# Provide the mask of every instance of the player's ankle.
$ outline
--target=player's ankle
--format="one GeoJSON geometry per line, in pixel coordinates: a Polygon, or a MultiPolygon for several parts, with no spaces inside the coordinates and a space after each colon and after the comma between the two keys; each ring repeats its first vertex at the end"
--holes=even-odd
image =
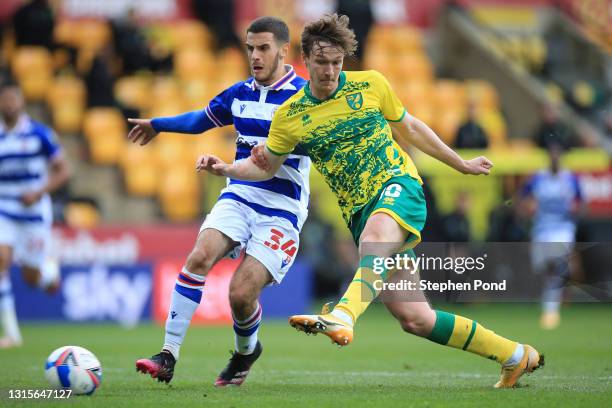
{"type": "Polygon", "coordinates": [[[513,366],[519,363],[523,359],[524,355],[524,347],[522,344],[518,343],[511,357],[503,363],[503,366],[507,367],[509,366],[513,366]]]}
{"type": "Polygon", "coordinates": [[[331,312],[331,315],[335,317],[352,326],[354,325],[354,322],[352,316],[348,313],[341,309],[337,308],[331,312]]]}

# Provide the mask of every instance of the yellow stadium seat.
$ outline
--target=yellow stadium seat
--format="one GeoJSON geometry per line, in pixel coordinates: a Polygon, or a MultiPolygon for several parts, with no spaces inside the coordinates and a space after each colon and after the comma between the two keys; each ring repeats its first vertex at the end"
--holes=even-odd
{"type": "Polygon", "coordinates": [[[489,138],[490,146],[493,147],[498,147],[506,144],[507,134],[506,135],[507,130],[505,120],[499,111],[489,111],[478,115],[478,121],[489,138]]]}
{"type": "Polygon", "coordinates": [[[203,109],[215,95],[214,89],[212,86],[211,81],[199,79],[184,82],[182,87],[183,89],[184,100],[188,110],[196,110],[203,109]]]}
{"type": "Polygon", "coordinates": [[[422,81],[412,81],[403,83],[396,87],[394,85],[393,87],[403,104],[409,111],[420,105],[431,105],[433,101],[433,87],[430,82],[422,81]]]}
{"type": "Polygon", "coordinates": [[[66,44],[81,49],[87,49],[96,52],[111,42],[112,36],[110,25],[106,21],[98,20],[64,20],[59,21],[55,26],[54,35],[57,42],[66,44]]]}
{"type": "Polygon", "coordinates": [[[437,109],[461,109],[465,110],[467,99],[466,90],[462,83],[452,80],[438,80],[434,86],[434,99],[437,109]]]}
{"type": "Polygon", "coordinates": [[[107,133],[89,141],[90,153],[93,161],[100,164],[111,165],[117,164],[126,145],[126,142],[122,134],[115,133],[107,133]]]}
{"type": "Polygon", "coordinates": [[[231,47],[227,48],[220,52],[217,58],[218,71],[223,72],[231,72],[239,77],[244,77],[248,72],[248,65],[245,53],[241,50],[237,48],[231,47]]]}
{"type": "Polygon", "coordinates": [[[125,121],[120,111],[114,108],[92,108],[86,112],[83,125],[83,131],[90,144],[90,152],[93,160],[98,163],[103,164],[115,164],[120,160],[122,152],[126,144],[127,129],[125,121]]]}
{"type": "Polygon", "coordinates": [[[174,166],[162,174],[158,188],[158,194],[164,213],[173,221],[188,221],[193,219],[199,212],[199,179],[193,168],[189,168],[185,166],[174,166]]]}
{"type": "Polygon", "coordinates": [[[55,129],[60,133],[78,133],[81,128],[85,106],[86,91],[82,80],[73,76],[64,75],[55,78],[49,88],[46,96],[46,100],[51,112],[55,129]]]}
{"type": "Polygon", "coordinates": [[[92,108],[87,111],[84,118],[84,123],[83,130],[85,135],[89,140],[94,139],[107,137],[108,134],[119,134],[123,136],[127,136],[127,131],[125,119],[119,110],[115,108],[107,108],[101,107],[99,108],[92,108]]]}
{"type": "Polygon", "coordinates": [[[403,80],[413,80],[432,82],[434,75],[434,70],[431,62],[425,54],[402,54],[392,59],[391,70],[393,74],[393,77],[403,80]]]}
{"type": "Polygon", "coordinates": [[[52,57],[48,50],[42,47],[24,46],[17,49],[13,55],[12,64],[12,70],[18,81],[22,89],[27,100],[32,101],[42,101],[46,95],[47,90],[51,83],[53,72],[52,73],[53,62],[52,57]]]}
{"type": "Polygon", "coordinates": [[[185,48],[199,48],[203,50],[210,50],[212,43],[212,35],[206,26],[202,23],[196,20],[179,20],[166,25],[165,28],[169,31],[172,42],[172,47],[177,50],[185,48]]]}
{"type": "Polygon", "coordinates": [[[391,70],[392,71],[391,67],[393,60],[385,50],[373,47],[366,48],[364,59],[364,69],[371,69],[376,70],[382,73],[386,76],[390,75],[391,70]]]}
{"type": "Polygon", "coordinates": [[[80,132],[84,113],[84,107],[81,105],[70,103],[56,105],[51,111],[54,128],[59,134],[76,134],[80,132]]]}
{"type": "Polygon", "coordinates": [[[156,103],[160,101],[174,100],[180,99],[181,95],[181,91],[177,80],[172,77],[166,76],[160,76],[155,78],[152,84],[151,97],[156,103]]]}
{"type": "Polygon", "coordinates": [[[217,156],[226,162],[232,162],[234,158],[236,148],[235,137],[231,137],[235,134],[233,127],[226,127],[212,129],[196,139],[194,148],[197,153],[195,157],[196,159],[198,155],[206,153],[212,154],[217,156]]]}
{"type": "Polygon", "coordinates": [[[422,32],[417,28],[410,26],[398,26],[393,29],[389,39],[390,43],[389,46],[392,51],[397,53],[408,52],[418,52],[423,50],[423,39],[422,32]]]}
{"type": "Polygon", "coordinates": [[[124,163],[124,168],[123,170],[125,186],[127,191],[130,195],[142,197],[151,197],[155,195],[157,191],[159,174],[160,170],[154,161],[144,161],[142,162],[132,162],[124,163]]]}
{"type": "Polygon", "coordinates": [[[73,228],[84,229],[90,229],[99,225],[101,217],[99,211],[91,204],[83,202],[73,202],[67,204],[64,209],[64,217],[67,225],[73,228]]]}
{"type": "Polygon", "coordinates": [[[174,55],[174,62],[175,72],[178,78],[184,80],[207,77],[214,75],[216,71],[216,62],[214,57],[211,53],[207,52],[200,48],[192,47],[188,47],[176,51],[174,55]]]}
{"type": "Polygon", "coordinates": [[[469,80],[464,83],[469,101],[474,103],[479,110],[494,110],[499,109],[499,98],[496,89],[490,82],[483,80],[469,80]]]}
{"type": "Polygon", "coordinates": [[[436,112],[436,116],[433,120],[433,128],[440,137],[446,144],[451,145],[453,144],[459,127],[464,119],[463,113],[453,110],[446,110],[444,111],[436,112]]]}
{"type": "Polygon", "coordinates": [[[114,94],[118,101],[122,103],[123,105],[136,108],[140,110],[145,110],[149,108],[154,101],[151,97],[151,79],[145,76],[130,76],[126,77],[123,77],[117,80],[114,86],[114,94]]]}
{"type": "Polygon", "coordinates": [[[49,88],[46,97],[48,105],[52,107],[68,102],[76,104],[84,105],[86,100],[86,90],[83,82],[79,77],[68,75],[63,75],[55,78],[49,88]]]}
{"type": "Polygon", "coordinates": [[[173,134],[165,134],[156,138],[154,145],[156,161],[162,169],[173,167],[178,163],[185,165],[184,159],[189,153],[191,145],[190,144],[190,138],[195,137],[191,135],[173,134]]]}

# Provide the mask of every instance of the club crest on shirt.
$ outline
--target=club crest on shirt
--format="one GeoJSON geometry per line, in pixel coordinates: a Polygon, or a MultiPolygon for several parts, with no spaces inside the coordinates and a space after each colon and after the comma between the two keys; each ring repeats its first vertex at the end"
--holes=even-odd
{"type": "Polygon", "coordinates": [[[351,108],[354,110],[360,110],[363,105],[363,97],[361,92],[360,92],[352,94],[346,95],[346,99],[349,106],[351,108]]]}

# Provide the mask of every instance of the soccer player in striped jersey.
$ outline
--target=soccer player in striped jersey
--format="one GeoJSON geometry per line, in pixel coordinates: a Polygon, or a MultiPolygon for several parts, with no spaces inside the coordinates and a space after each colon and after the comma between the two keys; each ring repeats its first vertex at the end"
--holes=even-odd
{"type": "MultiPolygon", "coordinates": [[[[271,283],[280,283],[294,261],[299,244],[299,232],[307,216],[310,159],[297,149],[284,160],[275,173],[265,181],[247,182],[230,178],[209,215],[205,219],[194,247],[177,279],[166,324],[165,342],[160,353],[149,359],[137,360],[137,369],[161,381],[169,382],[184,338],[192,317],[201,299],[207,274],[213,265],[227,253],[237,257],[244,248],[246,254],[230,283],[229,298],[234,320],[235,350],[229,363],[216,379],[216,386],[239,385],[245,380],[251,366],[263,351],[257,335],[263,311],[258,301],[262,288],[271,283]]],[[[289,44],[289,29],[282,20],[271,17],[262,17],[251,23],[247,30],[246,47],[252,75],[248,80],[238,82],[215,97],[205,109],[172,117],[129,120],[135,125],[128,137],[134,142],[147,143],[160,132],[200,133],[216,127],[234,125],[237,132],[235,161],[240,162],[249,157],[254,146],[266,140],[273,115],[278,107],[302,88],[305,80],[296,75],[292,67],[284,64],[289,44]]]]}
{"type": "Polygon", "coordinates": [[[531,260],[534,271],[543,275],[544,284],[542,296],[542,313],[540,321],[541,327],[545,329],[555,329],[560,323],[560,306],[564,287],[569,278],[570,272],[569,265],[570,261],[569,257],[574,245],[576,233],[576,221],[575,216],[579,212],[583,199],[577,176],[570,171],[562,169],[560,162],[562,147],[554,144],[549,147],[550,168],[539,172],[530,178],[523,188],[521,196],[535,206],[535,212],[532,233],[531,260]]]}
{"type": "Polygon", "coordinates": [[[0,318],[5,336],[0,339],[0,348],[7,348],[23,344],[17,320],[9,273],[9,269],[13,261],[21,267],[22,275],[28,284],[51,293],[59,289],[60,277],[58,265],[49,258],[52,218],[52,209],[49,194],[59,188],[68,180],[69,174],[67,162],[52,130],[46,126],[31,119],[24,111],[25,101],[19,86],[12,81],[0,85],[0,318]]]}
{"type": "MultiPolygon", "coordinates": [[[[343,58],[353,53],[357,45],[347,17],[333,14],[306,25],[302,37],[302,52],[311,80],[276,112],[265,147],[257,147],[250,160],[227,165],[215,157],[201,157],[196,166],[201,170],[205,162],[213,173],[245,180],[266,180],[297,147],[306,152],[337,197],[346,222],[360,251],[360,266],[344,295],[333,310],[326,310],[320,315],[298,315],[290,318],[290,325],[309,333],[323,333],[342,346],[352,341],[355,322],[379,293],[381,277],[394,280],[399,276],[388,271],[381,275],[374,273],[375,259],[405,252],[414,258],[413,247],[420,241],[426,213],[422,182],[415,166],[406,151],[410,144],[464,174],[489,174],[492,164],[485,156],[465,161],[442,142],[427,125],[408,114],[385,78],[376,71],[342,72],[343,58]]],[[[467,318],[431,308],[427,301],[402,298],[392,294],[382,301],[405,331],[444,345],[468,351],[499,362],[503,368],[497,387],[513,387],[524,373],[531,372],[543,364],[543,359],[533,347],[509,340],[467,318]]]]}

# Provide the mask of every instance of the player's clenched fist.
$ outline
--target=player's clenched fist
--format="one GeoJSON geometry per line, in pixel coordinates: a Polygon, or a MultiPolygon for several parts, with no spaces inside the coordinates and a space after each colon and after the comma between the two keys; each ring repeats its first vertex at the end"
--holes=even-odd
{"type": "Polygon", "coordinates": [[[199,156],[196,162],[196,171],[199,172],[206,171],[210,172],[215,175],[220,176],[224,176],[224,169],[228,166],[223,160],[213,155],[205,154],[200,156],[199,156]]]}
{"type": "Polygon", "coordinates": [[[493,167],[493,163],[490,160],[483,156],[478,157],[464,162],[465,166],[463,173],[465,174],[478,175],[483,174],[487,175],[490,173],[490,169],[493,167]]]}

